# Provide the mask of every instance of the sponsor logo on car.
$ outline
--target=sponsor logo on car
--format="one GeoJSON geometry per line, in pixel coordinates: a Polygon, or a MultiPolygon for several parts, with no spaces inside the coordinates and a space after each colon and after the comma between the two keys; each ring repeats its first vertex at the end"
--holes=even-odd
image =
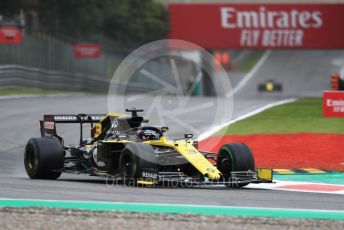
{"type": "Polygon", "coordinates": [[[186,151],[190,154],[196,154],[199,152],[193,149],[189,149],[186,151]]]}
{"type": "Polygon", "coordinates": [[[155,180],[158,179],[158,174],[154,172],[150,172],[144,171],[142,173],[142,177],[145,178],[151,178],[155,180]]]}
{"type": "Polygon", "coordinates": [[[54,116],[54,120],[76,120],[77,119],[76,116],[54,116]]]}
{"type": "Polygon", "coordinates": [[[214,173],[216,171],[214,169],[208,168],[206,170],[211,173],[214,173]]]}
{"type": "Polygon", "coordinates": [[[48,121],[44,122],[44,129],[46,129],[53,130],[54,128],[54,122],[46,122],[48,121]]]}

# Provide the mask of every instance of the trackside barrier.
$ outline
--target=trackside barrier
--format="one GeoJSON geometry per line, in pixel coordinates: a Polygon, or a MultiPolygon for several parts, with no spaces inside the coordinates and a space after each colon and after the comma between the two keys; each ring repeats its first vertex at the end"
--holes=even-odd
{"type": "MultiPolygon", "coordinates": [[[[0,65],[0,88],[13,87],[26,87],[30,88],[53,89],[77,91],[95,92],[106,93],[110,84],[110,80],[106,80],[102,77],[77,73],[69,73],[58,71],[45,70],[37,68],[18,65],[0,65]]],[[[115,85],[126,88],[126,93],[142,93],[154,91],[158,89],[157,87],[149,84],[131,82],[130,84],[118,82],[115,85]]]]}
{"type": "Polygon", "coordinates": [[[73,90],[88,91],[105,92],[107,89],[109,83],[99,77],[75,73],[74,74],[57,71],[44,70],[32,67],[28,67],[17,65],[2,65],[0,68],[0,87],[10,87],[15,86],[35,88],[50,89],[58,89],[73,90]]]}

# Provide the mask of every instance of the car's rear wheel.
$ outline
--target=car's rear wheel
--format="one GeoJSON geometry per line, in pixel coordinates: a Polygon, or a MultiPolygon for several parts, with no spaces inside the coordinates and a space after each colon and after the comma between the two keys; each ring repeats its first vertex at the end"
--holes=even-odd
{"type": "Polygon", "coordinates": [[[150,146],[145,144],[135,143],[131,143],[133,144],[129,144],[122,150],[119,161],[119,170],[121,177],[127,180],[136,180],[142,177],[142,173],[144,170],[157,169],[157,159],[154,153],[154,149],[150,146]]]}
{"type": "Polygon", "coordinates": [[[57,179],[61,174],[63,169],[64,159],[64,155],[62,146],[58,139],[54,138],[46,137],[39,138],[33,138],[29,140],[26,146],[24,156],[24,163],[25,169],[28,175],[32,179],[57,179]]]}
{"type": "MultiPolygon", "coordinates": [[[[232,180],[231,179],[231,172],[240,171],[250,171],[248,170],[255,171],[255,164],[253,155],[251,151],[247,145],[242,143],[233,143],[231,144],[226,144],[221,147],[218,154],[217,161],[217,167],[223,175],[224,179],[228,181],[232,180]]],[[[233,181],[230,182],[233,182],[228,185],[231,187],[242,187],[247,185],[249,183],[240,183],[233,181]]]]}

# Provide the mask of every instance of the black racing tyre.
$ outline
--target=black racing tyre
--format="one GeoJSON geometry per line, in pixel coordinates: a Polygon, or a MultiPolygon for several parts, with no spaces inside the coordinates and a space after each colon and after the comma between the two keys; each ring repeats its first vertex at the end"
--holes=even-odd
{"type": "MultiPolygon", "coordinates": [[[[247,145],[242,143],[233,143],[231,144],[226,144],[221,147],[218,154],[217,161],[217,167],[223,175],[225,180],[230,180],[230,173],[234,171],[249,171],[247,170],[255,171],[255,164],[253,155],[251,151],[247,145]]],[[[233,187],[242,187],[247,185],[247,183],[232,183],[228,186],[233,187]]]]}
{"type": "Polygon", "coordinates": [[[32,179],[57,179],[61,174],[63,169],[64,163],[64,154],[62,146],[59,140],[55,138],[47,137],[43,137],[39,138],[33,138],[29,140],[26,146],[24,156],[24,163],[25,169],[28,175],[32,179]]]}
{"type": "Polygon", "coordinates": [[[135,179],[141,178],[143,169],[155,169],[158,167],[157,163],[157,159],[155,155],[154,150],[150,145],[137,143],[132,143],[127,145],[121,152],[119,163],[119,171],[122,178],[128,179],[132,179],[137,180],[135,179]]]}

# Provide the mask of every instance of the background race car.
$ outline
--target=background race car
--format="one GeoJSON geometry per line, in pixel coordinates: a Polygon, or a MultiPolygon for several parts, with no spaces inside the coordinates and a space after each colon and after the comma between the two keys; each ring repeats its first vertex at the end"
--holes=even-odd
{"type": "Polygon", "coordinates": [[[275,80],[269,80],[265,82],[258,85],[258,91],[261,92],[281,92],[283,89],[282,84],[274,81],[275,80]]]}

